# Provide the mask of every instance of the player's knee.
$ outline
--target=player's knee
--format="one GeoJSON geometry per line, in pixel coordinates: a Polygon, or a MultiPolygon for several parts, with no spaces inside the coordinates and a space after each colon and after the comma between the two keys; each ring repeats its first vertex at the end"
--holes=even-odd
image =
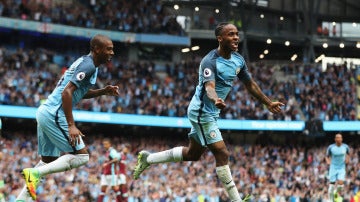
{"type": "Polygon", "coordinates": [[[227,148],[224,148],[217,150],[213,152],[213,153],[215,157],[217,166],[221,165],[225,165],[228,164],[228,160],[230,155],[229,150],[228,152],[227,148]]]}
{"type": "Polygon", "coordinates": [[[226,159],[227,161],[228,157],[229,159],[230,153],[227,149],[226,147],[224,148],[222,148],[214,152],[214,155],[217,156],[222,159],[226,159]]]}
{"type": "Polygon", "coordinates": [[[44,163],[49,163],[56,160],[58,157],[46,156],[42,156],[41,159],[44,163]]]}
{"type": "Polygon", "coordinates": [[[188,156],[188,160],[191,161],[196,161],[200,160],[201,155],[197,154],[191,154],[188,156]]]}
{"type": "Polygon", "coordinates": [[[183,159],[185,161],[198,161],[200,158],[202,154],[202,153],[189,152],[189,149],[188,148],[184,148],[184,152],[183,159]]]}

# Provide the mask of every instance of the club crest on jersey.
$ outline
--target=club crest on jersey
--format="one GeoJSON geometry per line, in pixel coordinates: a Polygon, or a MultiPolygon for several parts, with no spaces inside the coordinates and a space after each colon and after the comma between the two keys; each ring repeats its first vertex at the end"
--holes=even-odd
{"type": "Polygon", "coordinates": [[[240,67],[239,66],[236,70],[236,75],[238,75],[240,71],[240,67]]]}
{"type": "Polygon", "coordinates": [[[214,137],[215,139],[217,135],[215,131],[211,131],[210,133],[210,137],[214,139],[214,137]]]}
{"type": "Polygon", "coordinates": [[[203,73],[204,77],[210,77],[212,73],[212,72],[209,68],[205,68],[203,73]]]}
{"type": "Polygon", "coordinates": [[[76,75],[76,79],[79,81],[83,80],[85,77],[85,72],[80,72],[76,75]]]}

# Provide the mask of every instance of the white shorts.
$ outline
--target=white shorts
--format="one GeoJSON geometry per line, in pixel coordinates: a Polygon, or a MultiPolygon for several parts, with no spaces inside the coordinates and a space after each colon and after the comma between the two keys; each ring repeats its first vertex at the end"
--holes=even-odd
{"type": "Polygon", "coordinates": [[[118,184],[121,185],[126,184],[126,176],[123,174],[119,174],[118,180],[118,184]]]}
{"type": "Polygon", "coordinates": [[[106,175],[102,174],[101,176],[101,180],[100,185],[103,186],[115,186],[119,185],[119,183],[118,176],[116,175],[106,175]]]}

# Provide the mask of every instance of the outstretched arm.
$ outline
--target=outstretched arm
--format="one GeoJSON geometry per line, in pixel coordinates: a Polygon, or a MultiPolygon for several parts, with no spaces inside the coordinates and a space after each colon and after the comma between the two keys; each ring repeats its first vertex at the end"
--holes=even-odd
{"type": "Polygon", "coordinates": [[[250,81],[244,82],[244,83],[248,91],[256,98],[265,105],[266,105],[270,112],[274,113],[278,113],[281,112],[281,106],[284,106],[284,104],[280,102],[273,102],[265,95],[257,84],[253,79],[248,80],[250,81]]]}
{"type": "Polygon", "coordinates": [[[87,99],[97,97],[102,95],[119,96],[119,92],[118,91],[119,87],[117,86],[107,85],[106,87],[99,89],[94,89],[96,90],[91,89],[84,95],[83,99],[87,99]]]}

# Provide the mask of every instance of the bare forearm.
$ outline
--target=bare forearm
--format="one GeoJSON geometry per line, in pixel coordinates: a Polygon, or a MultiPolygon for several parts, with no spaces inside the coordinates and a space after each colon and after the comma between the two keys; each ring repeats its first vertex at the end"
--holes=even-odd
{"type": "Polygon", "coordinates": [[[246,85],[248,91],[256,98],[261,102],[266,105],[269,106],[271,104],[271,100],[264,94],[260,88],[256,83],[257,82],[251,81],[250,82],[250,83],[246,85]]]}
{"type": "Polygon", "coordinates": [[[113,159],[107,163],[110,163],[108,164],[114,163],[120,161],[116,158],[114,159],[113,159]]]}
{"type": "Polygon", "coordinates": [[[218,96],[214,88],[209,87],[205,89],[207,90],[206,91],[207,97],[215,103],[218,98],[218,96]]]}
{"type": "Polygon", "coordinates": [[[62,100],[64,113],[68,124],[68,126],[75,125],[74,120],[72,112],[72,93],[70,91],[64,90],[64,92],[62,94],[62,100]]]}
{"type": "Polygon", "coordinates": [[[325,159],[327,164],[330,164],[331,160],[329,157],[326,157],[325,159]]]}
{"type": "Polygon", "coordinates": [[[96,97],[103,95],[104,95],[104,90],[103,88],[101,89],[94,89],[96,90],[91,89],[84,95],[83,99],[88,99],[96,97]]]}

